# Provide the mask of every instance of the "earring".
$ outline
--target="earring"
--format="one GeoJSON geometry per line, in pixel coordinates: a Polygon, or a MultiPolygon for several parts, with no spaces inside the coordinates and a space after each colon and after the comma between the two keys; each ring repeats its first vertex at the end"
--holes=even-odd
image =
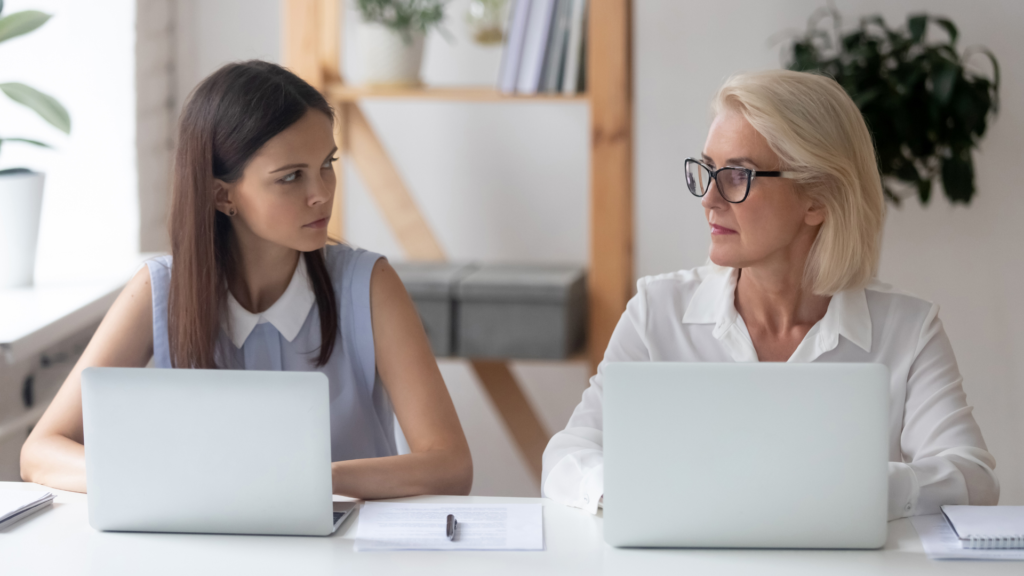
{"type": "Polygon", "coordinates": [[[235,207],[231,207],[228,212],[228,216],[230,217],[234,217],[237,213],[237,209],[235,207]]]}

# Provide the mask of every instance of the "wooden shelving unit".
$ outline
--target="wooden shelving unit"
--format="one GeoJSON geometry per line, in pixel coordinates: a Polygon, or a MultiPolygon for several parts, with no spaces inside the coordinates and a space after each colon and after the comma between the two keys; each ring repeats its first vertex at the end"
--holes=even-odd
{"type": "Polygon", "coordinates": [[[553,94],[542,94],[527,96],[504,94],[493,88],[483,87],[459,87],[455,88],[445,87],[365,87],[351,86],[337,81],[326,86],[325,93],[330,100],[336,102],[356,102],[367,99],[394,99],[438,101],[473,102],[504,102],[585,103],[589,100],[585,95],[577,96],[565,96],[553,94]]]}
{"type": "MultiPolygon", "coordinates": [[[[492,87],[438,88],[434,87],[372,88],[347,85],[340,72],[343,0],[284,0],[284,61],[287,66],[322,92],[337,112],[336,139],[341,153],[349,155],[409,259],[445,260],[445,254],[376,133],[360,108],[361,101],[372,99],[466,102],[492,102],[496,104],[549,103],[588,104],[591,112],[590,229],[588,280],[588,327],[586,356],[592,368],[598,364],[619,318],[633,292],[633,224],[631,0],[589,0],[587,40],[587,94],[568,97],[552,94],[528,96],[502,94],[492,87]]],[[[504,360],[473,360],[472,364],[539,483],[542,453],[549,438],[504,360]]],[[[344,182],[343,163],[338,162],[338,183],[330,232],[343,239],[344,182]]]]}

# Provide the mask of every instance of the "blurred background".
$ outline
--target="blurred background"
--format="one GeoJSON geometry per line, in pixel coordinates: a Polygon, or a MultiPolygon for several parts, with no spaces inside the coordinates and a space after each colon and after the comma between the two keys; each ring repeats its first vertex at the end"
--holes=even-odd
{"type": "MultiPolygon", "coordinates": [[[[4,144],[0,167],[23,166],[47,173],[36,273],[37,282],[108,275],[134,254],[168,250],[166,220],[175,122],[184,99],[200,80],[226,62],[255,58],[282,62],[282,7],[280,0],[7,0],[4,13],[35,8],[55,16],[38,31],[0,46],[0,82],[15,78],[57,98],[68,110],[75,126],[68,136],[8,100],[0,99],[2,133],[49,141],[53,150],[4,144]]],[[[1024,311],[1022,262],[1024,205],[1020,173],[1024,143],[1024,43],[1019,42],[1024,4],[1016,0],[835,0],[847,28],[866,15],[880,14],[893,26],[904,24],[908,14],[924,11],[950,18],[960,30],[959,47],[984,44],[1001,62],[1000,108],[974,155],[977,191],[970,204],[951,204],[938,188],[926,206],[913,197],[888,210],[880,279],[937,303],[964,376],[964,387],[998,465],[1003,504],[1024,505],[1024,311]]],[[[590,112],[585,101],[493,103],[373,101],[361,105],[449,258],[457,261],[587,263],[590,112]]],[[[712,3],[683,0],[638,0],[633,3],[632,31],[635,277],[699,266],[706,260],[709,234],[699,202],[685,191],[682,160],[700,152],[711,120],[709,100],[729,74],[784,66],[786,34],[804,31],[810,15],[827,4],[819,0],[722,0],[712,3]]],[[[491,401],[464,359],[441,359],[440,364],[473,450],[476,494],[530,496],[540,489],[491,401]]],[[[497,85],[502,56],[501,45],[479,45],[467,20],[468,0],[454,0],[445,7],[447,37],[435,31],[426,37],[421,78],[431,86],[497,85]]],[[[510,366],[548,435],[562,428],[587,385],[589,364],[580,359],[567,362],[515,361],[510,366]]],[[[345,240],[401,262],[404,253],[355,170],[346,170],[345,240]]],[[[361,16],[349,1],[344,12],[343,72],[355,74],[359,65],[349,43],[361,16]]]]}

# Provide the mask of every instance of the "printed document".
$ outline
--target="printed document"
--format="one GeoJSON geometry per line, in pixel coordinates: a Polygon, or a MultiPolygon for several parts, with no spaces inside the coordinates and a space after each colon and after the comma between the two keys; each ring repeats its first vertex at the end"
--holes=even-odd
{"type": "Polygon", "coordinates": [[[461,504],[431,504],[376,502],[365,502],[359,513],[355,549],[361,551],[404,550],[544,550],[542,504],[492,504],[483,505],[461,504]],[[448,514],[454,515],[458,523],[453,540],[449,540],[445,534],[448,514]]]}

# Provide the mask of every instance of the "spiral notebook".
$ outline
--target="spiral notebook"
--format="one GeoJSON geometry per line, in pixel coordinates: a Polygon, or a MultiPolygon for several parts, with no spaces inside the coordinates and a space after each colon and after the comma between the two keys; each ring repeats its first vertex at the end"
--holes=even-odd
{"type": "Polygon", "coordinates": [[[1024,506],[985,506],[945,505],[940,508],[961,541],[962,547],[966,549],[1024,549],[1024,506]]]}

